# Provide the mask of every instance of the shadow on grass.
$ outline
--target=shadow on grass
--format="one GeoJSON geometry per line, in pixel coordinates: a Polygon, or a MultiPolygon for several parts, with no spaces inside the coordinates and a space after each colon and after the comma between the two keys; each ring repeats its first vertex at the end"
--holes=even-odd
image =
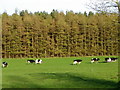
{"type": "Polygon", "coordinates": [[[31,73],[33,74],[28,74],[26,78],[25,77],[15,76],[9,76],[7,80],[9,81],[9,83],[3,84],[3,88],[116,88],[118,87],[118,83],[112,81],[102,80],[104,79],[99,79],[91,78],[80,75],[79,76],[74,74],[68,73],[31,73]],[[28,79],[28,77],[32,78],[34,79],[28,79]]]}
{"type": "MultiPolygon", "coordinates": [[[[58,82],[53,84],[58,84],[59,87],[57,88],[62,88],[60,87],[65,88],[116,88],[118,87],[118,83],[112,81],[102,80],[104,79],[99,79],[91,78],[83,76],[77,76],[73,74],[65,73],[38,73],[34,74],[28,74],[31,76],[40,76],[37,78],[42,77],[42,79],[49,79],[58,80],[58,82]],[[59,82],[63,81],[65,82],[62,82],[62,84],[59,82]]],[[[55,85],[51,86],[49,87],[54,87],[55,85]]]]}
{"type": "Polygon", "coordinates": [[[101,62],[98,63],[108,63],[110,62],[103,61],[101,62]]]}

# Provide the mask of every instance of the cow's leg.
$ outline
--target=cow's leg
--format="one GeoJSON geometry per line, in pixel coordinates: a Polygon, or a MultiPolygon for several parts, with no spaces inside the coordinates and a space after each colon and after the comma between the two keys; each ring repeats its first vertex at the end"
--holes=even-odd
{"type": "Polygon", "coordinates": [[[93,59],[91,62],[92,63],[94,63],[93,59]]]}
{"type": "Polygon", "coordinates": [[[5,67],[4,63],[3,65],[2,63],[2,67],[5,67]]]}
{"type": "Polygon", "coordinates": [[[76,65],[78,63],[75,61],[74,60],[73,65],[76,65]]]}

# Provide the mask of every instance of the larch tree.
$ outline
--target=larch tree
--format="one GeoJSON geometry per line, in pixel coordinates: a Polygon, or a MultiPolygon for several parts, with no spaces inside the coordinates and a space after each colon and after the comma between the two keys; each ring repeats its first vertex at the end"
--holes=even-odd
{"type": "MultiPolygon", "coordinates": [[[[117,23],[117,27],[119,28],[115,29],[114,30],[119,33],[116,34],[117,39],[118,37],[118,42],[120,42],[120,38],[119,40],[120,34],[120,0],[96,0],[92,1],[92,0],[91,1],[88,6],[94,10],[99,13],[108,14],[107,17],[112,20],[113,24],[112,22],[112,25],[117,23]],[[109,18],[109,14],[115,14],[114,13],[119,15],[115,15],[117,18],[117,20],[112,19],[114,18],[109,18]]],[[[120,46],[120,43],[117,43],[118,46],[120,46]]],[[[119,51],[116,53],[120,53],[119,51]]],[[[109,35],[110,36],[113,34],[109,35]]],[[[111,42],[112,44],[112,41],[111,42]]]]}
{"type": "Polygon", "coordinates": [[[81,13],[75,13],[72,11],[67,11],[65,15],[63,12],[58,12],[57,10],[53,10],[50,14],[43,12],[28,13],[28,11],[21,11],[20,14],[15,13],[11,16],[6,13],[3,13],[2,16],[3,20],[2,21],[2,25],[3,29],[2,34],[2,54],[3,58],[31,58],[52,57],[60,57],[81,56],[95,56],[102,55],[100,56],[107,55],[117,55],[118,49],[118,43],[119,39],[117,37],[118,33],[118,29],[117,24],[118,26],[117,18],[118,14],[116,13],[109,14],[97,13],[93,14],[92,12],[89,12],[89,14],[81,13]]]}

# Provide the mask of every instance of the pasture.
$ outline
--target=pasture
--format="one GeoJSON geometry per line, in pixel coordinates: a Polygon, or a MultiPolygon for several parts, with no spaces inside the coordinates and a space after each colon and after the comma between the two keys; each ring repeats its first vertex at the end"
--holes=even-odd
{"type": "Polygon", "coordinates": [[[119,76],[118,69],[118,61],[114,62],[106,63],[103,62],[105,57],[102,57],[101,55],[99,63],[90,63],[90,61],[92,57],[77,57],[59,58],[40,58],[44,61],[43,62],[42,64],[27,64],[26,61],[28,59],[5,59],[1,60],[4,61],[8,62],[9,66],[6,68],[2,68],[2,88],[115,88],[117,87],[118,79],[118,74],[119,76]],[[72,65],[74,59],[81,59],[83,60],[81,64],[77,65],[72,65]]]}

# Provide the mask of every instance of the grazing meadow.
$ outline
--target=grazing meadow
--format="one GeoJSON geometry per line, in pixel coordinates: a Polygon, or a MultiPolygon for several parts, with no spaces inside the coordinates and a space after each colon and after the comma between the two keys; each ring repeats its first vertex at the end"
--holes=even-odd
{"type": "Polygon", "coordinates": [[[2,68],[2,88],[116,88],[118,85],[118,75],[119,77],[118,68],[118,60],[115,62],[111,62],[107,63],[103,62],[105,61],[104,58],[108,56],[99,56],[100,60],[98,63],[91,63],[90,61],[92,57],[79,57],[53,58],[40,58],[44,61],[43,62],[42,64],[35,64],[33,63],[29,64],[26,62],[28,59],[29,58],[17,59],[2,59],[2,61],[5,61],[9,63],[8,67],[4,68],[2,68]],[[72,64],[74,59],[81,59],[83,60],[81,64],[75,65],[72,64]]]}

